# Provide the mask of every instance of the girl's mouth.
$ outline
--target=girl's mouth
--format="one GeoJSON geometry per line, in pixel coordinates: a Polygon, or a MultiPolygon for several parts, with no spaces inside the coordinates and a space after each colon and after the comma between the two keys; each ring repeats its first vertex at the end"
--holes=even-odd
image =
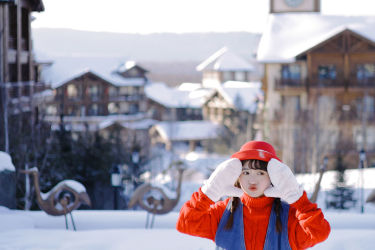
{"type": "Polygon", "coordinates": [[[249,189],[251,191],[256,191],[257,189],[257,187],[255,186],[250,186],[249,189]]]}

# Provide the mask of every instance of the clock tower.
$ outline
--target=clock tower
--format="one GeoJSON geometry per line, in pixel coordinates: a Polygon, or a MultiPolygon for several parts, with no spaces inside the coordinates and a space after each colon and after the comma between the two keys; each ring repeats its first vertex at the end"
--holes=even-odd
{"type": "Polygon", "coordinates": [[[302,12],[320,12],[320,0],[270,0],[270,13],[283,13],[302,12]]]}

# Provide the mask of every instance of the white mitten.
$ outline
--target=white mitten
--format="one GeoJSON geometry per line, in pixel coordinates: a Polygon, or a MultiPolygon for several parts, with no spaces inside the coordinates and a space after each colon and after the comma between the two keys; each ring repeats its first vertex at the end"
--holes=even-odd
{"type": "Polygon", "coordinates": [[[264,191],[264,195],[270,197],[278,197],[282,199],[288,203],[291,204],[297,201],[301,197],[303,193],[303,189],[298,183],[294,175],[289,167],[281,162],[273,158],[268,162],[267,169],[269,175],[273,186],[271,186],[264,191]]]}
{"type": "Polygon", "coordinates": [[[240,160],[236,158],[232,158],[225,161],[220,164],[211,175],[208,180],[205,181],[203,187],[202,185],[201,191],[210,198],[214,202],[218,201],[222,196],[228,196],[239,197],[244,193],[241,189],[234,186],[235,182],[239,177],[242,171],[242,165],[240,160]]]}

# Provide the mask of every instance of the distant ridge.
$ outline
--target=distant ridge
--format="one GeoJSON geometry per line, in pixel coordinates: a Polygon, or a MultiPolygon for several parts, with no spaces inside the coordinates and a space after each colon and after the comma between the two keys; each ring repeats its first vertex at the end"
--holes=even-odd
{"type": "Polygon", "coordinates": [[[55,29],[40,28],[32,30],[33,44],[37,59],[57,62],[63,58],[92,58],[92,60],[98,60],[108,58],[123,60],[135,60],[150,71],[149,77],[154,81],[162,81],[170,85],[174,85],[184,82],[200,82],[201,78],[201,73],[196,71],[195,67],[204,60],[218,50],[225,46],[232,51],[250,61],[255,59],[254,58],[261,35],[256,33],[241,32],[221,33],[185,33],[181,34],[169,33],[139,34],[100,32],[82,31],[67,29],[55,29]]]}
{"type": "Polygon", "coordinates": [[[256,51],[261,34],[244,32],[220,33],[187,33],[181,34],[169,33],[137,34],[80,31],[68,29],[55,29],[39,28],[33,30],[33,40],[35,50],[53,57],[66,56],[84,56],[107,57],[117,57],[121,56],[136,60],[157,61],[200,61],[205,59],[210,55],[219,49],[225,46],[242,56],[247,57],[251,57],[256,51]]]}

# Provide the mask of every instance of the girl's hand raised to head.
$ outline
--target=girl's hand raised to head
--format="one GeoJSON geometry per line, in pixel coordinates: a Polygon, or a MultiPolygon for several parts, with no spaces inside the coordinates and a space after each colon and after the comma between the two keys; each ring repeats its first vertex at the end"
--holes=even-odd
{"type": "Polygon", "coordinates": [[[215,170],[211,175],[208,180],[207,179],[201,189],[203,193],[207,195],[214,202],[218,201],[221,197],[225,196],[229,196],[238,197],[242,196],[243,192],[241,189],[234,186],[235,183],[239,177],[242,171],[242,165],[240,160],[236,158],[232,158],[221,163],[215,170]]]}
{"type": "Polygon", "coordinates": [[[272,197],[278,197],[282,199],[288,203],[291,204],[297,201],[301,197],[303,193],[303,189],[298,183],[294,175],[289,167],[281,162],[275,159],[271,159],[267,166],[267,170],[271,180],[272,185],[264,191],[265,196],[272,197]]]}

